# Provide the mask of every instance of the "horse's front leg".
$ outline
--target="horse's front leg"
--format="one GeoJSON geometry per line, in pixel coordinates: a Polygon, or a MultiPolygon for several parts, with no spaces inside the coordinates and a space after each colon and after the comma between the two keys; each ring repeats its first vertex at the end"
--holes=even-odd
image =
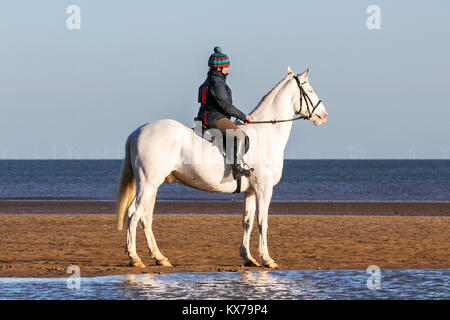
{"type": "Polygon", "coordinates": [[[269,255],[267,241],[268,219],[268,211],[271,199],[272,198],[273,186],[269,185],[259,187],[256,192],[256,202],[257,206],[256,210],[258,222],[259,236],[259,242],[258,251],[261,258],[264,266],[271,268],[277,268],[278,266],[275,262],[269,255]]]}
{"type": "Polygon", "coordinates": [[[241,246],[239,251],[240,255],[244,260],[244,266],[256,266],[260,267],[260,264],[251,256],[250,249],[250,238],[253,225],[254,217],[256,209],[256,199],[254,193],[249,194],[245,193],[245,211],[242,222],[243,226],[243,236],[241,246]]]}

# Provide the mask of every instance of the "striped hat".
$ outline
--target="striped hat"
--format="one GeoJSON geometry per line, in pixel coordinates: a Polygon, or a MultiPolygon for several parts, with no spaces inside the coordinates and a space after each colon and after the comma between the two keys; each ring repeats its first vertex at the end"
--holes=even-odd
{"type": "Polygon", "coordinates": [[[222,53],[222,49],[220,47],[216,46],[215,48],[214,46],[214,52],[210,57],[208,62],[208,66],[211,67],[225,67],[230,65],[230,60],[228,56],[226,54],[222,53]]]}

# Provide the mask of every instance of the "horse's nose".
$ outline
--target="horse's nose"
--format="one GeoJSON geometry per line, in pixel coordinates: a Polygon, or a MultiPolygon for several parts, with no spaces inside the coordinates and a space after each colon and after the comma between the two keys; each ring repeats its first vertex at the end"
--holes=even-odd
{"type": "Polygon", "coordinates": [[[322,116],[321,116],[324,124],[325,123],[327,122],[328,113],[325,111],[324,111],[322,116]]]}

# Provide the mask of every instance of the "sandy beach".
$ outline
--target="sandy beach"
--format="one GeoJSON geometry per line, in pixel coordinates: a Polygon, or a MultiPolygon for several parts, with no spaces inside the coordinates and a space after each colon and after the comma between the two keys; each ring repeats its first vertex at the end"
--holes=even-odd
{"type": "MultiPolygon", "coordinates": [[[[45,201],[34,203],[24,200],[22,206],[6,201],[0,201],[0,277],[67,277],[66,268],[74,264],[80,266],[82,276],[91,276],[139,273],[258,270],[258,268],[243,267],[238,252],[242,235],[241,215],[242,203],[200,205],[195,203],[172,204],[163,202],[158,203],[153,225],[155,236],[161,252],[169,258],[175,268],[156,267],[154,260],[150,260],[143,232],[138,229],[137,246],[138,253],[147,267],[143,269],[127,266],[128,260],[124,252],[125,231],[116,231],[116,215],[108,213],[111,203],[96,204],[80,201],[63,205],[59,202],[45,201]],[[206,214],[205,207],[211,212],[219,212],[214,214],[206,214]],[[177,213],[183,208],[188,214],[177,213]],[[163,214],[164,210],[169,210],[173,214],[163,214]],[[75,207],[78,213],[72,213],[75,207]]],[[[371,265],[376,265],[383,269],[392,268],[450,268],[450,231],[449,203],[336,203],[298,203],[296,214],[290,214],[294,209],[294,205],[271,205],[268,234],[269,252],[282,269],[364,269],[371,265]]],[[[257,228],[255,223],[251,243],[253,257],[257,258],[257,228]]]]}

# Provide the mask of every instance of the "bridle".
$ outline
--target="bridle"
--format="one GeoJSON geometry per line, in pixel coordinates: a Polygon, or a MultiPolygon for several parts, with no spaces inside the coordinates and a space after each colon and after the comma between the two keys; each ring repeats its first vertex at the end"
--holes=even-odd
{"type": "MultiPolygon", "coordinates": [[[[314,105],[302,85],[306,83],[306,81],[302,83],[300,83],[300,81],[297,75],[295,75],[294,78],[296,80],[300,93],[300,108],[298,112],[295,112],[295,114],[301,114],[301,113],[303,106],[303,100],[305,104],[308,112],[308,116],[301,116],[290,119],[279,120],[273,119],[274,120],[260,121],[252,121],[248,124],[255,124],[270,123],[274,124],[280,122],[285,122],[298,120],[302,119],[305,120],[310,120],[315,111],[322,101],[323,100],[320,100],[314,105]],[[309,108],[311,107],[312,109],[309,108]]],[[[316,117],[317,115],[320,119],[320,116],[316,114],[316,117]]]]}
{"type": "Polygon", "coordinates": [[[304,100],[308,111],[308,115],[305,119],[310,119],[313,114],[322,101],[320,99],[313,107],[313,104],[310,98],[304,89],[302,85],[307,82],[300,83],[300,81],[296,75],[294,77],[296,81],[300,91],[300,109],[298,113],[295,114],[300,114],[303,106],[303,102],[304,100]],[[312,108],[312,110],[310,110],[310,105],[312,108]]]}

